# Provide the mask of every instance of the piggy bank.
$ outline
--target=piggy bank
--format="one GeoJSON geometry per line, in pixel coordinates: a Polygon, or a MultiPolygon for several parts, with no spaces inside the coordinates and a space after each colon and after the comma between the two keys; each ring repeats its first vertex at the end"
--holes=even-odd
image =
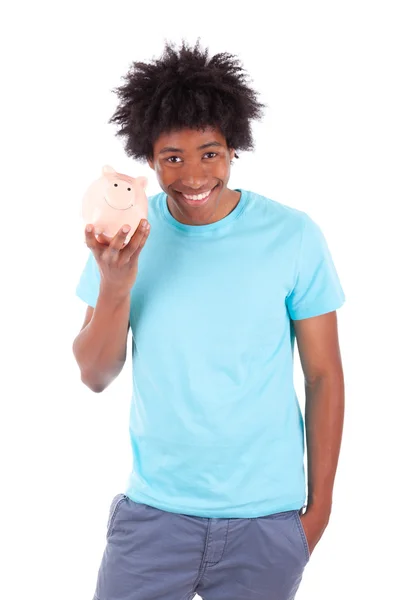
{"type": "Polygon", "coordinates": [[[82,202],[82,217],[85,224],[93,223],[96,233],[102,233],[111,239],[124,224],[129,224],[131,228],[126,237],[125,243],[128,243],[142,219],[148,217],[148,202],[145,190],[147,183],[147,178],[141,177],[136,178],[116,172],[111,166],[106,165],[102,169],[102,176],[91,184],[84,195],[82,202]]]}

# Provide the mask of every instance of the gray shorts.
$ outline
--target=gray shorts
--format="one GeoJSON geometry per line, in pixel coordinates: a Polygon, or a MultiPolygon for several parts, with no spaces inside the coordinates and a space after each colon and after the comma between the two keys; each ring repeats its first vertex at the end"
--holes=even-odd
{"type": "Polygon", "coordinates": [[[302,579],[303,572],[310,558],[308,545],[300,517],[301,510],[293,510],[255,518],[208,518],[168,512],[134,501],[121,492],[112,499],[106,531],[106,545],[99,570],[94,600],[190,600],[197,594],[204,600],[293,600],[302,579]]]}

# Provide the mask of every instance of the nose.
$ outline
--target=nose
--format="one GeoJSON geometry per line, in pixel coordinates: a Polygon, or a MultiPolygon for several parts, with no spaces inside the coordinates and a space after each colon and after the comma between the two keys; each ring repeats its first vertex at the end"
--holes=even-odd
{"type": "Polygon", "coordinates": [[[207,184],[208,178],[204,176],[200,175],[197,176],[189,175],[182,178],[181,177],[182,184],[185,188],[189,188],[195,190],[202,188],[207,184]]]}
{"type": "Polygon", "coordinates": [[[195,190],[203,188],[207,185],[209,179],[206,165],[195,161],[186,161],[186,162],[181,169],[181,181],[184,188],[191,189],[195,190]]]}

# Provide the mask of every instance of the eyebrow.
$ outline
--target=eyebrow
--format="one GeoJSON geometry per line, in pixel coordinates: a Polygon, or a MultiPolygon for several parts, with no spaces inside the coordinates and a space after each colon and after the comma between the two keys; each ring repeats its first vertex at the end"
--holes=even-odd
{"type": "MultiPolygon", "coordinates": [[[[169,152],[184,153],[184,149],[174,148],[176,147],[167,146],[160,150],[159,154],[161,154],[169,152]]],[[[202,146],[198,147],[197,150],[202,150],[206,148],[213,147],[223,147],[223,145],[222,144],[215,141],[214,141],[202,145],[202,146]]]]}

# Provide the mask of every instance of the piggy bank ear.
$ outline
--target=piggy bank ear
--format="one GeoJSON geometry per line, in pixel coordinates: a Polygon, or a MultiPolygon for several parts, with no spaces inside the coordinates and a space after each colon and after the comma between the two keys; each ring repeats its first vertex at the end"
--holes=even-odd
{"type": "Polygon", "coordinates": [[[135,178],[135,182],[144,189],[145,189],[148,183],[148,181],[146,177],[142,176],[135,178]]]}
{"type": "Polygon", "coordinates": [[[104,165],[102,169],[102,175],[110,174],[114,174],[116,173],[115,169],[108,165],[104,165]]]}

